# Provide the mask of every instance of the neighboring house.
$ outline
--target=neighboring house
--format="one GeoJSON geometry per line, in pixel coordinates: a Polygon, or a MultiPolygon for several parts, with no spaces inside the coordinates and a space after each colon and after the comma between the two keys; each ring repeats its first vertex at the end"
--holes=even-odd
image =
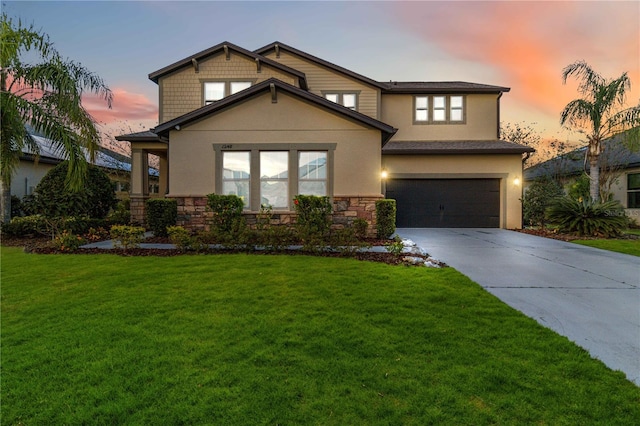
{"type": "MultiPolygon", "coordinates": [[[[609,193],[624,206],[629,216],[638,220],[640,216],[640,151],[631,151],[622,139],[622,135],[603,141],[603,152],[600,157],[600,172],[601,182],[604,186],[605,191],[609,193]]],[[[586,146],[525,169],[524,174],[524,182],[526,187],[537,178],[544,176],[550,176],[564,184],[571,182],[581,175],[589,172],[589,165],[586,159],[586,146]]]]}
{"type": "Polygon", "coordinates": [[[397,227],[521,227],[522,154],[533,149],[499,139],[500,98],[510,88],[463,82],[379,82],[276,41],[252,52],[225,41],[149,74],[149,78],[159,86],[159,126],[149,131],[119,136],[115,139],[131,142],[133,163],[131,196],[133,220],[144,221],[144,201],[148,197],[145,171],[149,153],[160,156],[160,189],[179,202],[179,224],[194,228],[205,227],[206,194],[237,194],[244,199],[246,216],[256,215],[263,204],[269,204],[283,224],[291,220],[295,194],[328,195],[333,200],[335,224],[347,224],[360,217],[375,223],[375,202],[385,197],[397,199],[397,227]]]}
{"type": "MultiPolygon", "coordinates": [[[[65,159],[58,151],[51,140],[37,135],[32,135],[39,148],[39,156],[37,160],[33,152],[27,151],[20,158],[20,163],[11,181],[11,194],[19,198],[23,198],[28,195],[32,195],[37,185],[47,172],[65,159]]],[[[96,156],[94,164],[102,168],[108,175],[112,182],[118,199],[127,199],[129,195],[131,164],[129,158],[123,155],[101,147],[96,156]]],[[[159,196],[158,171],[149,167],[150,182],[149,193],[159,196]]]]}

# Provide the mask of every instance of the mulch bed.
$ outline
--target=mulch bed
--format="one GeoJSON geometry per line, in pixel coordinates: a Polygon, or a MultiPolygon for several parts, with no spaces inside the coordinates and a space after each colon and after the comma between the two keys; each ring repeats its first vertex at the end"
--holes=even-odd
{"type": "MultiPolygon", "coordinates": [[[[514,229],[514,231],[520,232],[532,235],[564,241],[583,240],[592,240],[603,239],[600,237],[578,236],[573,234],[569,234],[559,233],[549,229],[534,229],[527,228],[523,229],[514,229]]],[[[616,238],[617,239],[625,239],[634,240],[640,238],[640,237],[636,235],[627,234],[616,238]]]]}
{"type": "MultiPolygon", "coordinates": [[[[168,257],[182,255],[196,255],[242,253],[248,253],[244,250],[211,249],[200,252],[185,252],[175,249],[157,249],[137,248],[127,249],[117,248],[108,250],[100,249],[90,249],[82,248],[73,252],[73,254],[114,254],[122,256],[145,256],[168,257]]],[[[393,265],[402,265],[404,255],[399,256],[392,253],[385,252],[381,253],[363,252],[347,254],[336,252],[304,252],[296,250],[286,250],[278,252],[266,251],[251,251],[252,254],[259,255],[284,254],[291,255],[310,255],[328,257],[352,258],[357,260],[378,262],[393,265]]],[[[59,254],[64,253],[51,246],[50,239],[43,237],[27,237],[23,238],[2,238],[2,246],[19,247],[24,247],[25,252],[41,254],[59,254]]],[[[144,239],[144,243],[169,244],[168,238],[156,237],[144,239]]],[[[388,241],[372,239],[367,241],[372,246],[377,245],[381,246],[388,241]]],[[[412,254],[411,257],[420,257],[426,260],[427,256],[412,254]]]]}

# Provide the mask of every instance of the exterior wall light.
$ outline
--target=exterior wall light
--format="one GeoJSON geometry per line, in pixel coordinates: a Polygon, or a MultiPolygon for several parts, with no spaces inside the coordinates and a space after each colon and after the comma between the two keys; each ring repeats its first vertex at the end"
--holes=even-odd
{"type": "Polygon", "coordinates": [[[516,177],[513,182],[515,184],[513,185],[520,186],[521,183],[520,178],[516,177]]]}
{"type": "Polygon", "coordinates": [[[386,169],[384,169],[382,170],[380,175],[382,179],[387,179],[388,177],[388,173],[386,169]]]}

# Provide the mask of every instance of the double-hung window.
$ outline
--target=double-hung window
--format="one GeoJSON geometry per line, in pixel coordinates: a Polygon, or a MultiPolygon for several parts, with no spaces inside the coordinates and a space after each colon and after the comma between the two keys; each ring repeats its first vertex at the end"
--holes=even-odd
{"type": "Polygon", "coordinates": [[[288,169],[289,155],[288,151],[260,151],[260,187],[261,205],[270,206],[275,209],[287,209],[289,205],[289,173],[288,169]]]}
{"type": "Polygon", "coordinates": [[[461,95],[433,95],[431,96],[421,95],[414,97],[414,123],[419,124],[464,124],[465,120],[465,97],[461,95]]]}
{"type": "Polygon", "coordinates": [[[640,208],[640,173],[629,173],[627,176],[627,208],[640,208]]]}
{"type": "Polygon", "coordinates": [[[324,92],[324,97],[328,100],[340,104],[349,109],[356,111],[358,106],[357,104],[358,100],[358,93],[350,92],[324,92]]]}
{"type": "Polygon", "coordinates": [[[222,153],[222,194],[227,195],[234,195],[239,196],[243,200],[245,208],[249,208],[250,196],[251,162],[251,151],[227,151],[222,153]]]}
{"type": "Polygon", "coordinates": [[[206,81],[203,83],[204,91],[204,104],[207,105],[220,100],[227,96],[248,88],[252,85],[252,81],[206,81]]]}
{"type": "Polygon", "coordinates": [[[327,195],[327,151],[300,151],[298,157],[298,194],[306,195],[325,196],[327,195]]]}

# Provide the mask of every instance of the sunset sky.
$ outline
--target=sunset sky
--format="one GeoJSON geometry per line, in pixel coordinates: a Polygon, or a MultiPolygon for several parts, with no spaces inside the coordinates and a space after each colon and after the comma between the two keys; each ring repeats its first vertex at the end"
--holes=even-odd
{"type": "Polygon", "coordinates": [[[101,76],[114,92],[113,110],[108,110],[96,99],[86,99],[85,106],[103,125],[103,131],[117,134],[143,130],[157,125],[157,85],[148,79],[148,73],[226,40],[251,51],[277,40],[377,80],[384,81],[465,81],[511,87],[511,91],[502,97],[502,121],[530,125],[545,137],[576,141],[580,135],[562,131],[559,122],[560,110],[578,95],[574,81],[562,86],[561,75],[563,67],[578,60],[584,60],[607,78],[616,78],[626,71],[633,84],[626,105],[636,105],[640,100],[640,1],[610,2],[547,1],[531,2],[504,1],[442,2],[151,2],[57,2],[3,1],[3,12],[48,34],[62,55],[80,63],[101,76]]]}

